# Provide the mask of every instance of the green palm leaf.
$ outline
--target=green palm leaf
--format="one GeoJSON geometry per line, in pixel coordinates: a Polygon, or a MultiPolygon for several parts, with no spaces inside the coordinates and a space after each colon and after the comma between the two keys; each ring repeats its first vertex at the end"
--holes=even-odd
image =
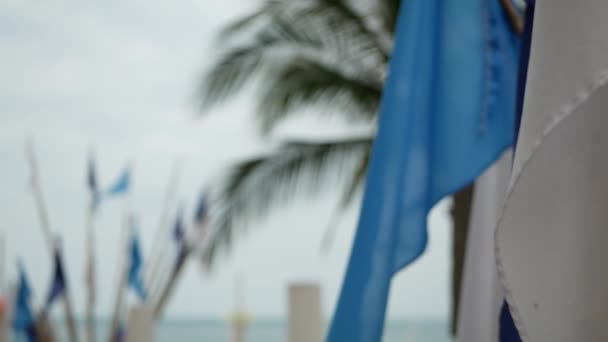
{"type": "Polygon", "coordinates": [[[330,111],[330,113],[346,114],[349,119],[362,119],[370,122],[375,118],[381,96],[382,86],[379,81],[375,83],[369,81],[370,78],[360,77],[343,73],[332,65],[309,58],[298,57],[293,59],[270,74],[261,93],[259,106],[257,110],[263,132],[269,132],[275,125],[304,106],[321,105],[341,108],[341,111],[330,111]]]}
{"type": "Polygon", "coordinates": [[[274,153],[242,162],[233,167],[220,190],[214,209],[212,239],[204,257],[206,263],[211,264],[216,257],[218,248],[228,248],[231,244],[234,231],[244,223],[254,219],[258,219],[274,207],[287,204],[298,194],[316,195],[328,184],[335,184],[343,178],[344,173],[349,171],[363,157],[368,154],[372,143],[372,137],[356,137],[355,138],[326,142],[289,142],[285,144],[274,153]]]}

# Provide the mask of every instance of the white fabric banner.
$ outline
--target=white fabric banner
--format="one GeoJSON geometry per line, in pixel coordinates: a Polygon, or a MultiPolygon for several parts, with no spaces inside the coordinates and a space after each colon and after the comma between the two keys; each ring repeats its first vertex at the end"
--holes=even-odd
{"type": "Polygon", "coordinates": [[[524,110],[509,194],[496,233],[497,265],[514,320],[524,341],[608,341],[608,274],[604,265],[608,259],[608,231],[606,216],[608,212],[608,69],[608,19],[608,1],[537,0],[529,71],[524,110]]]}
{"type": "Polygon", "coordinates": [[[498,217],[503,205],[510,177],[512,154],[508,152],[476,180],[471,217],[466,249],[465,261],[458,319],[457,340],[461,342],[496,342],[498,338],[498,318],[503,299],[503,294],[498,282],[494,253],[494,234],[498,217]]]}

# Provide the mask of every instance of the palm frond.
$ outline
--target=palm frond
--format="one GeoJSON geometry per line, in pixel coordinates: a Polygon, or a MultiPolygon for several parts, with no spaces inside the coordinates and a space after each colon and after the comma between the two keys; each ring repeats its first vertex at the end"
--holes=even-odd
{"type": "Polygon", "coordinates": [[[287,142],[275,153],[243,162],[235,166],[219,191],[215,213],[211,242],[202,260],[208,265],[216,259],[218,250],[229,248],[232,242],[232,236],[236,228],[242,227],[241,223],[260,218],[272,209],[290,202],[298,193],[317,194],[328,184],[334,184],[341,179],[344,173],[351,170],[370,148],[372,141],[371,137],[358,137],[339,141],[321,142],[287,142]]]}
{"type": "Polygon", "coordinates": [[[400,5],[402,0],[386,0],[379,3],[380,8],[379,15],[384,31],[389,33],[393,35],[396,28],[397,21],[399,10],[400,5]]]}
{"type": "Polygon", "coordinates": [[[281,54],[281,50],[305,51],[319,48],[320,42],[302,31],[295,30],[285,18],[275,18],[271,25],[267,25],[264,30],[258,33],[249,44],[237,46],[226,51],[209,70],[203,79],[199,89],[201,96],[201,104],[203,108],[211,106],[223,101],[239,92],[246,84],[264,72],[265,68],[272,66],[284,59],[285,55],[281,54]]]}
{"type": "Polygon", "coordinates": [[[222,55],[206,74],[200,87],[201,103],[204,108],[218,103],[239,92],[247,83],[260,76],[274,72],[265,68],[276,66],[302,56],[313,56],[320,61],[331,62],[332,67],[338,72],[364,75],[368,79],[381,84],[385,74],[387,54],[381,49],[374,33],[367,28],[364,18],[342,0],[316,0],[289,6],[285,1],[275,0],[268,2],[258,11],[228,26],[225,32],[237,32],[251,26],[262,17],[268,19],[247,44],[239,44],[222,55]]]}
{"type": "Polygon", "coordinates": [[[370,149],[366,150],[365,154],[359,161],[349,181],[345,187],[345,190],[340,201],[340,210],[344,210],[350,206],[353,202],[355,198],[357,191],[362,189],[365,182],[369,164],[371,155],[371,145],[370,149]]]}
{"type": "Polygon", "coordinates": [[[317,105],[329,105],[335,108],[340,106],[339,114],[346,113],[350,119],[361,119],[370,121],[375,118],[382,92],[382,86],[380,82],[374,84],[367,78],[344,74],[334,65],[301,56],[291,60],[270,73],[261,92],[259,106],[256,112],[260,121],[263,132],[268,132],[277,124],[304,106],[317,105]]]}
{"type": "Polygon", "coordinates": [[[359,13],[345,0],[317,0],[315,5],[308,8],[305,13],[312,16],[326,16],[328,21],[335,30],[342,30],[349,27],[354,29],[359,40],[363,42],[369,42],[371,47],[381,58],[383,64],[387,63],[390,55],[388,49],[379,37],[382,33],[374,31],[370,27],[365,15],[359,13]]]}
{"type": "Polygon", "coordinates": [[[230,39],[237,35],[251,30],[251,27],[261,20],[272,17],[282,10],[285,2],[278,0],[267,0],[260,8],[247,15],[232,22],[223,28],[217,37],[222,40],[230,39]]]}

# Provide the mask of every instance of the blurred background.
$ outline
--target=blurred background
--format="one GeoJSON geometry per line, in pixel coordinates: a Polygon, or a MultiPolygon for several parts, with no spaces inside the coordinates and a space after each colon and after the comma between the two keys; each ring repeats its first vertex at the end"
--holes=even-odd
{"type": "MultiPolygon", "coordinates": [[[[151,269],[174,257],[170,250],[174,217],[183,213],[186,226],[191,226],[201,191],[209,196],[206,248],[195,247],[181,273],[156,330],[158,341],[230,341],[233,311],[246,310],[248,325],[243,341],[287,341],[288,285],[300,282],[319,284],[323,320],[330,321],[350,252],[381,92],[391,45],[398,1],[330,1],[272,1],[231,0],[215,1],[107,1],[87,4],[69,1],[2,0],[0,6],[0,163],[3,171],[0,179],[1,231],[5,239],[1,280],[4,291],[14,287],[18,279],[17,260],[22,260],[32,288],[32,308],[42,307],[54,271],[28,182],[31,172],[25,151],[26,139],[33,141],[38,162],[38,175],[53,232],[60,237],[74,315],[81,328],[88,307],[85,277],[90,194],[87,185],[88,160],[94,155],[98,183],[107,188],[127,163],[131,168],[129,196],[103,202],[94,217],[97,340],[106,340],[114,308],[124,254],[124,216],[127,211],[137,218],[145,282],[152,282],[151,269]],[[167,184],[174,184],[174,196],[166,202],[167,184]]],[[[443,201],[430,215],[430,244],[422,258],[393,279],[385,341],[448,341],[451,298],[452,229],[449,213],[451,201],[443,201]]],[[[56,304],[49,313],[59,334],[63,328],[64,309],[56,304]]],[[[124,305],[138,301],[128,296],[124,305]]]]}

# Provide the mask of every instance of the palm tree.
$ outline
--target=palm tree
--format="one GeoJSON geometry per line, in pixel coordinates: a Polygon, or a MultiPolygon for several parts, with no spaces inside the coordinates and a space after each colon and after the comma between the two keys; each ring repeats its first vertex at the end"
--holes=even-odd
{"type": "MultiPolygon", "coordinates": [[[[305,108],[315,108],[320,115],[336,115],[353,122],[374,125],[380,101],[390,53],[399,0],[370,2],[357,7],[347,0],[306,0],[302,1],[266,0],[259,9],[226,27],[220,34],[222,40],[230,45],[206,74],[200,88],[202,107],[206,109],[228,99],[246,88],[247,84],[256,84],[258,102],[255,114],[261,133],[270,135],[276,126],[305,108]]],[[[318,194],[327,183],[337,177],[347,179],[341,201],[343,209],[352,203],[365,178],[373,136],[357,134],[350,137],[324,140],[286,140],[272,153],[247,160],[235,165],[220,187],[215,207],[214,238],[205,261],[213,262],[217,249],[231,245],[233,232],[239,226],[236,221],[247,221],[267,212],[278,204],[293,198],[297,190],[307,189],[313,195],[318,194]]]]}
{"type": "MultiPolygon", "coordinates": [[[[256,88],[258,99],[256,117],[261,133],[269,135],[278,124],[301,112],[305,108],[315,108],[318,115],[333,114],[352,122],[375,124],[388,64],[400,0],[365,1],[343,0],[265,0],[259,9],[226,27],[220,34],[221,41],[227,43],[227,48],[205,76],[200,88],[201,104],[205,108],[221,103],[245,89],[256,88]]],[[[364,182],[374,136],[370,134],[321,141],[313,140],[284,140],[275,152],[235,164],[218,190],[214,213],[215,217],[213,239],[203,261],[209,265],[216,258],[217,250],[231,245],[233,235],[239,224],[266,214],[273,208],[295,197],[298,190],[305,190],[314,195],[319,194],[324,186],[337,179],[344,179],[340,210],[352,204],[364,182]]],[[[455,229],[453,297],[457,300],[472,190],[469,186],[456,198],[457,202],[452,211],[455,229]]]]}

